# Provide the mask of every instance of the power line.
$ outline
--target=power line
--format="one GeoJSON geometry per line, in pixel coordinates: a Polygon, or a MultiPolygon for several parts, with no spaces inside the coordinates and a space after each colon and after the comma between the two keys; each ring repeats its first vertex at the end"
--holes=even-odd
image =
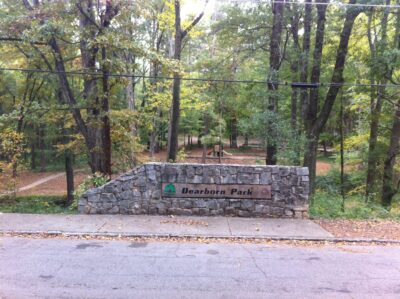
{"type": "Polygon", "coordinates": [[[350,7],[358,7],[377,8],[398,9],[400,8],[400,5],[395,5],[375,4],[370,4],[358,3],[350,4],[352,3],[334,2],[304,2],[290,1],[272,0],[271,3],[291,4],[304,5],[320,5],[329,6],[350,7]]]}
{"type": "Polygon", "coordinates": [[[286,1],[280,0],[271,0],[267,1],[259,0],[228,0],[225,2],[232,3],[256,3],[260,4],[267,3],[290,4],[299,5],[303,5],[303,6],[307,5],[318,6],[316,5],[329,6],[348,7],[371,8],[376,8],[395,9],[399,9],[400,5],[373,4],[355,3],[353,4],[349,3],[345,3],[337,1],[331,2],[303,2],[290,0],[286,1]]]}
{"type": "MultiPolygon", "coordinates": [[[[394,84],[382,84],[360,83],[331,82],[320,82],[316,83],[304,82],[298,82],[259,80],[241,80],[225,79],[203,78],[183,77],[179,77],[183,81],[203,82],[218,83],[228,83],[251,84],[259,84],[279,86],[289,86],[295,88],[314,88],[335,86],[338,87],[385,87],[400,88],[400,85],[394,84]]],[[[95,72],[75,71],[67,71],[63,72],[51,70],[18,68],[0,68],[0,71],[31,72],[36,73],[57,74],[61,74],[83,76],[98,76],[100,79],[103,74],[95,72]]],[[[108,77],[127,78],[152,79],[159,80],[174,80],[174,78],[169,76],[157,76],[139,75],[122,73],[118,74],[114,73],[109,73],[108,77]]]]}

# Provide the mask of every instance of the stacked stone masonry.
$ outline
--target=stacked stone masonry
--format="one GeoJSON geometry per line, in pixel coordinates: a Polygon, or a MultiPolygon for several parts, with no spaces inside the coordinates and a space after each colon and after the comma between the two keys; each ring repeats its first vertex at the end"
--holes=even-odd
{"type": "Polygon", "coordinates": [[[205,164],[182,164],[160,163],[149,163],[138,167],[100,187],[92,189],[81,196],[78,207],[80,213],[95,214],[136,214],[179,215],[189,215],[210,216],[219,215],[249,217],[269,217],[306,218],[308,214],[309,182],[309,175],[308,168],[283,166],[256,166],[205,164]],[[162,182],[167,183],[207,184],[226,184],[271,185],[271,198],[267,199],[209,198],[184,198],[162,197],[162,182]]]}

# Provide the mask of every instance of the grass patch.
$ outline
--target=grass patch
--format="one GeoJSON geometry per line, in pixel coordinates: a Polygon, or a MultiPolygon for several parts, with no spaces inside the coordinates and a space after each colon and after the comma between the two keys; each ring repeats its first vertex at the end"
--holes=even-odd
{"type": "Polygon", "coordinates": [[[63,196],[23,196],[14,198],[5,196],[0,198],[0,212],[7,213],[24,213],[47,214],[56,214],[60,213],[67,214],[72,214],[77,212],[66,205],[66,198],[63,196]]]}
{"type": "Polygon", "coordinates": [[[342,197],[338,194],[331,193],[323,191],[317,191],[313,198],[313,203],[310,207],[310,216],[314,218],[321,218],[330,219],[334,218],[353,219],[389,219],[400,220],[400,207],[398,203],[394,203],[391,210],[389,211],[384,208],[379,204],[372,202],[366,203],[363,196],[357,195],[347,196],[345,202],[345,208],[343,213],[342,208],[342,197]]]}
{"type": "Polygon", "coordinates": [[[343,188],[345,195],[345,200],[344,211],[342,211],[342,198],[340,194],[341,190],[340,172],[336,169],[332,169],[325,175],[316,177],[316,190],[310,206],[310,216],[316,218],[333,218],[356,219],[391,219],[400,220],[400,201],[398,197],[394,197],[391,211],[386,210],[379,202],[380,198],[376,196],[368,202],[365,202],[364,193],[365,195],[365,173],[361,171],[346,172],[344,176],[344,183],[343,188]]]}
{"type": "Polygon", "coordinates": [[[334,153],[329,153],[326,155],[322,154],[318,154],[317,159],[319,161],[331,164],[336,164],[337,155],[334,153]]]}

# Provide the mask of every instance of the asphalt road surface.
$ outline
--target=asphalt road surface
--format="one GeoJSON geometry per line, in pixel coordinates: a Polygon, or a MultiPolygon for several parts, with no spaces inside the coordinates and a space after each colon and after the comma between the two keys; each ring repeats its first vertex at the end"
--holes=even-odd
{"type": "Polygon", "coordinates": [[[298,247],[283,245],[204,243],[142,242],[82,240],[11,238],[1,238],[0,243],[0,298],[189,298],[400,298],[400,247],[350,246],[298,247]]]}

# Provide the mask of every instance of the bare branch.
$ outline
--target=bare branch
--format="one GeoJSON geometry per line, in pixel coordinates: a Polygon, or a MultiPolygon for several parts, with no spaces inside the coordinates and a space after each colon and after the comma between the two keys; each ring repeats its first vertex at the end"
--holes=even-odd
{"type": "Polygon", "coordinates": [[[23,3],[26,9],[30,11],[34,10],[33,9],[33,7],[28,0],[23,0],[23,3]]]}
{"type": "Polygon", "coordinates": [[[208,3],[209,0],[206,0],[205,3],[203,10],[192,22],[187,28],[182,31],[181,35],[182,39],[190,32],[197,23],[201,20],[204,15],[205,8],[208,3]]]}
{"type": "Polygon", "coordinates": [[[100,26],[98,25],[82,7],[80,3],[78,3],[80,2],[76,3],[76,5],[78,9],[81,13],[83,15],[84,15],[87,20],[99,30],[101,30],[100,26]]]}

